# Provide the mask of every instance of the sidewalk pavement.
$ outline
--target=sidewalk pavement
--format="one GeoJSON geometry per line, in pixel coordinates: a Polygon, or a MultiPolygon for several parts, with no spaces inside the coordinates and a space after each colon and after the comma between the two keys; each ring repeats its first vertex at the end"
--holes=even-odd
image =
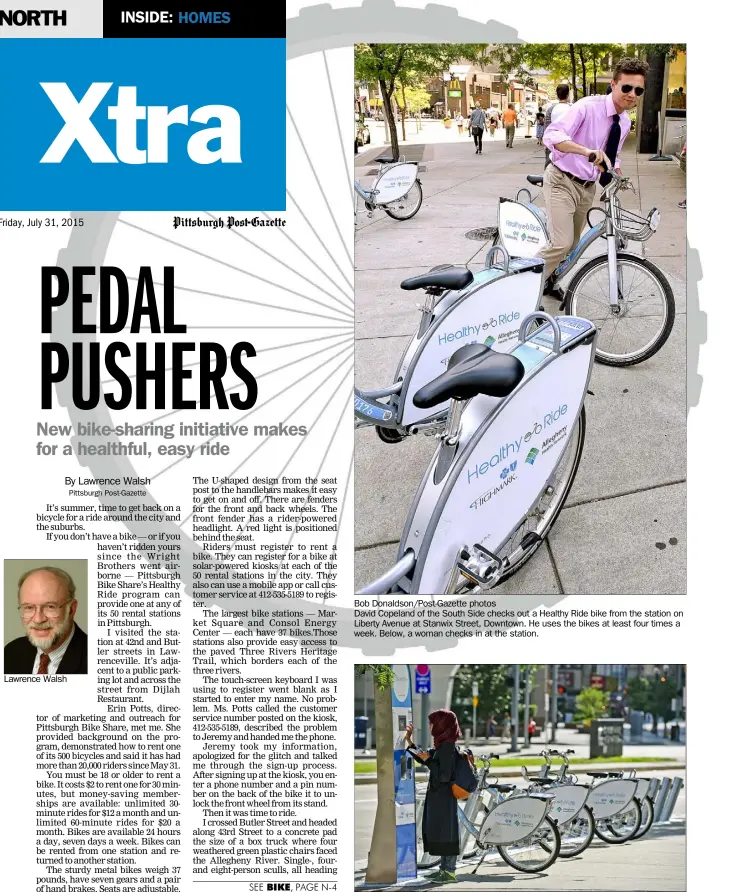
{"type": "MultiPolygon", "coordinates": [[[[662,213],[659,229],[647,243],[631,242],[630,250],[642,253],[663,270],[675,294],[677,316],[671,337],[655,357],[631,368],[614,368],[595,363],[587,399],[587,433],[582,462],[567,502],[548,539],[548,543],[513,578],[495,590],[502,594],[680,594],[686,593],[686,212],[677,206],[686,190],[685,175],[676,162],[652,162],[636,153],[632,135],[623,148],[623,173],[633,178],[643,212],[657,205],[662,213]]],[[[498,198],[513,196],[525,183],[526,174],[543,172],[544,149],[519,134],[512,149],[506,149],[503,137],[485,138],[483,154],[475,155],[470,138],[443,134],[437,142],[421,142],[430,125],[399,150],[420,163],[424,200],[419,213],[409,221],[394,221],[380,211],[370,219],[363,208],[359,210],[355,243],[356,327],[355,378],[357,386],[372,390],[390,384],[398,360],[418,323],[417,294],[399,290],[399,282],[441,263],[467,264],[474,271],[481,269],[490,243],[467,238],[468,231],[496,224],[498,198]]],[[[394,446],[382,443],[371,428],[356,430],[355,587],[360,588],[395,563],[399,538],[416,489],[435,448],[434,439],[419,435],[394,446]]],[[[377,169],[370,161],[388,149],[373,143],[355,158],[357,179],[367,178],[377,169]]],[[[558,313],[558,302],[543,299],[548,312],[558,313]]],[[[589,249],[592,256],[605,250],[604,240],[589,249]]]]}

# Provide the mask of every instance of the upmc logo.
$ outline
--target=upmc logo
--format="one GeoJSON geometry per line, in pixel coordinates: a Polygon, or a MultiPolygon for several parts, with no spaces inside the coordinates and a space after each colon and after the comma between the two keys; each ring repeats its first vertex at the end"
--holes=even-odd
{"type": "Polygon", "coordinates": [[[0,44],[0,118],[5,134],[0,143],[0,211],[156,210],[175,211],[277,211],[285,209],[285,41],[280,39],[24,39],[0,44]],[[268,101],[268,126],[264,127],[264,115],[253,110],[268,101]],[[259,71],[263,80],[257,85],[252,72],[259,71]]]}

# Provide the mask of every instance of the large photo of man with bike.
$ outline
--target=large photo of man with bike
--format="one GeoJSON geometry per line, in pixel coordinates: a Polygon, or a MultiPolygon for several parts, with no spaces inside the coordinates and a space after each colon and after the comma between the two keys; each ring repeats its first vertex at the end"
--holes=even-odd
{"type": "Polygon", "coordinates": [[[686,237],[684,143],[686,139],[686,46],[673,44],[363,45],[355,47],[355,103],[368,112],[372,139],[356,156],[356,591],[365,594],[468,594],[498,590],[500,594],[682,594],[686,592],[686,237]],[[483,143],[451,123],[471,112],[477,129],[485,112],[490,137],[483,143]],[[498,118],[513,109],[518,139],[494,140],[498,118]],[[395,170],[403,178],[405,195],[385,189],[395,170]],[[685,97],[676,112],[670,96],[685,97]]]}

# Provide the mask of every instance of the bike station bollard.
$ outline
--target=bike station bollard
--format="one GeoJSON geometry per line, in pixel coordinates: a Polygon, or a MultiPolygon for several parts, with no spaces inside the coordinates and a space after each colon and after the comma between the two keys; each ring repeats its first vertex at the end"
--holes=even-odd
{"type": "Polygon", "coordinates": [[[665,800],[662,812],[659,819],[661,823],[665,823],[669,822],[679,794],[683,785],[683,779],[677,777],[672,780],[671,788],[665,800]]]}
{"type": "Polygon", "coordinates": [[[660,779],[656,777],[650,778],[649,784],[646,795],[651,798],[652,802],[654,802],[660,785],[660,779]]]}
{"type": "Polygon", "coordinates": [[[661,778],[661,785],[657,797],[654,801],[654,823],[661,823],[661,816],[664,810],[664,804],[672,784],[672,778],[661,778]]]}

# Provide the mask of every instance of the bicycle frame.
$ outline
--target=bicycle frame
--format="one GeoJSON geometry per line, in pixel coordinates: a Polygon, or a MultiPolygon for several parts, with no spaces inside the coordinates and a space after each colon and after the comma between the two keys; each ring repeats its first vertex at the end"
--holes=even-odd
{"type": "Polygon", "coordinates": [[[556,319],[536,313],[524,319],[514,353],[526,366],[527,372],[513,392],[503,400],[479,395],[465,403],[452,406],[445,433],[418,489],[400,541],[397,564],[379,580],[362,589],[361,594],[383,594],[389,590],[417,594],[454,594],[461,555],[481,545],[497,562],[497,577],[504,569],[503,562],[494,554],[542,497],[573,434],[585,396],[595,354],[596,329],[590,321],[567,316],[556,319]],[[526,329],[536,315],[549,322],[528,338],[526,329]]]}

